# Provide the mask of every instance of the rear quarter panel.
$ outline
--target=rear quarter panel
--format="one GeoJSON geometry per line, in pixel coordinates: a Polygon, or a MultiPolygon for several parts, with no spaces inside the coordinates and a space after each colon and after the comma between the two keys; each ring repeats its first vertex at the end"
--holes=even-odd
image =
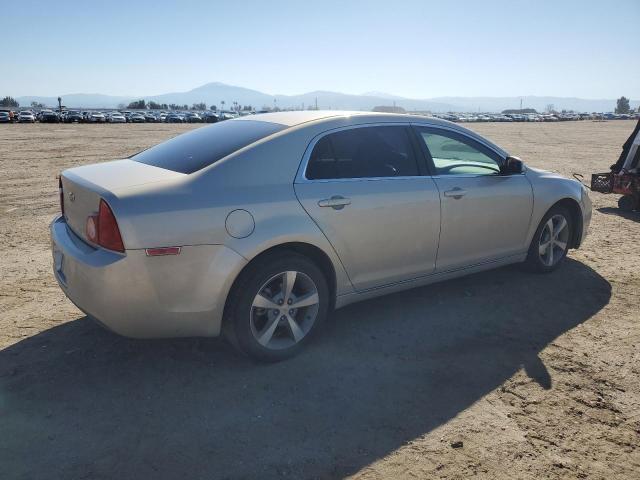
{"type": "Polygon", "coordinates": [[[254,232],[243,238],[234,238],[225,230],[220,232],[226,245],[239,253],[249,261],[270,248],[290,242],[301,242],[317,247],[327,255],[333,265],[336,275],[337,295],[353,291],[351,283],[336,253],[320,229],[306,213],[297,199],[293,185],[296,174],[306,147],[315,134],[316,128],[294,128],[249,148],[241,150],[202,173],[196,182],[200,191],[214,192],[217,199],[217,224],[224,221],[231,210],[242,209],[250,213],[255,223],[254,232]]]}

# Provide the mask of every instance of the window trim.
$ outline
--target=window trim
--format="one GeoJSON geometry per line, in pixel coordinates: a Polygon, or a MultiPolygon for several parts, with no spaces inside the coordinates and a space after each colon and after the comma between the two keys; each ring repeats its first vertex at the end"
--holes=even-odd
{"type": "Polygon", "coordinates": [[[410,122],[377,122],[373,123],[364,123],[339,127],[325,131],[317,135],[311,140],[304,153],[294,183],[319,183],[342,182],[367,181],[394,180],[403,180],[420,178],[431,175],[424,162],[424,155],[419,145],[416,145],[410,122]],[[370,177],[337,178],[335,179],[308,179],[306,175],[311,155],[317,143],[327,136],[342,131],[363,128],[370,128],[373,127],[403,127],[407,134],[407,139],[415,159],[418,175],[406,176],[370,177]]]}

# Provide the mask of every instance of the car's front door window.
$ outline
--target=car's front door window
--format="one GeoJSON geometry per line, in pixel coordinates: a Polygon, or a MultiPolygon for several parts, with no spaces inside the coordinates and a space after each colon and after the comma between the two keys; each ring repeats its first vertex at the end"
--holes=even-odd
{"type": "Polygon", "coordinates": [[[501,159],[494,154],[452,132],[438,132],[432,129],[418,129],[419,136],[423,141],[432,159],[436,175],[494,175],[499,173],[501,159]]]}

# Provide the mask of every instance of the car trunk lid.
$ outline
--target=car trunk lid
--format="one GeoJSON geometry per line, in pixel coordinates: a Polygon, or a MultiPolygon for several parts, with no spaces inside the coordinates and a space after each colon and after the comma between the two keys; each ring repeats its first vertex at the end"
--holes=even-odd
{"type": "MultiPolygon", "coordinates": [[[[61,179],[62,190],[61,195],[61,205],[66,222],[76,235],[87,241],[86,230],[86,223],[89,216],[97,213],[101,199],[105,199],[108,203],[121,192],[128,188],[146,184],[172,180],[185,177],[185,174],[180,173],[144,164],[130,160],[119,160],[109,162],[73,168],[62,172],[61,179]]],[[[117,218],[117,208],[114,212],[117,218]]]]}

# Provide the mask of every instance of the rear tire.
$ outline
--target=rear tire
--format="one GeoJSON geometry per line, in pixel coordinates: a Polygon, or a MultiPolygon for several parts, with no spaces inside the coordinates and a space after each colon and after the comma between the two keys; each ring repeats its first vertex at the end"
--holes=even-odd
{"type": "Polygon", "coordinates": [[[638,209],[639,203],[638,198],[637,198],[630,194],[621,196],[618,200],[618,206],[622,211],[627,212],[631,212],[636,209],[638,209]]]}
{"type": "Polygon", "coordinates": [[[541,221],[535,233],[531,242],[527,257],[524,264],[528,270],[537,273],[548,273],[557,269],[562,263],[566,257],[573,233],[573,227],[572,218],[569,210],[561,206],[555,206],[548,211],[541,221]]]}
{"type": "Polygon", "coordinates": [[[236,282],[230,293],[225,310],[224,323],[224,333],[229,342],[243,353],[256,360],[266,362],[277,362],[296,355],[315,335],[321,328],[326,318],[329,305],[329,290],[325,276],[318,266],[306,257],[293,252],[279,252],[259,259],[245,269],[236,282]]]}

